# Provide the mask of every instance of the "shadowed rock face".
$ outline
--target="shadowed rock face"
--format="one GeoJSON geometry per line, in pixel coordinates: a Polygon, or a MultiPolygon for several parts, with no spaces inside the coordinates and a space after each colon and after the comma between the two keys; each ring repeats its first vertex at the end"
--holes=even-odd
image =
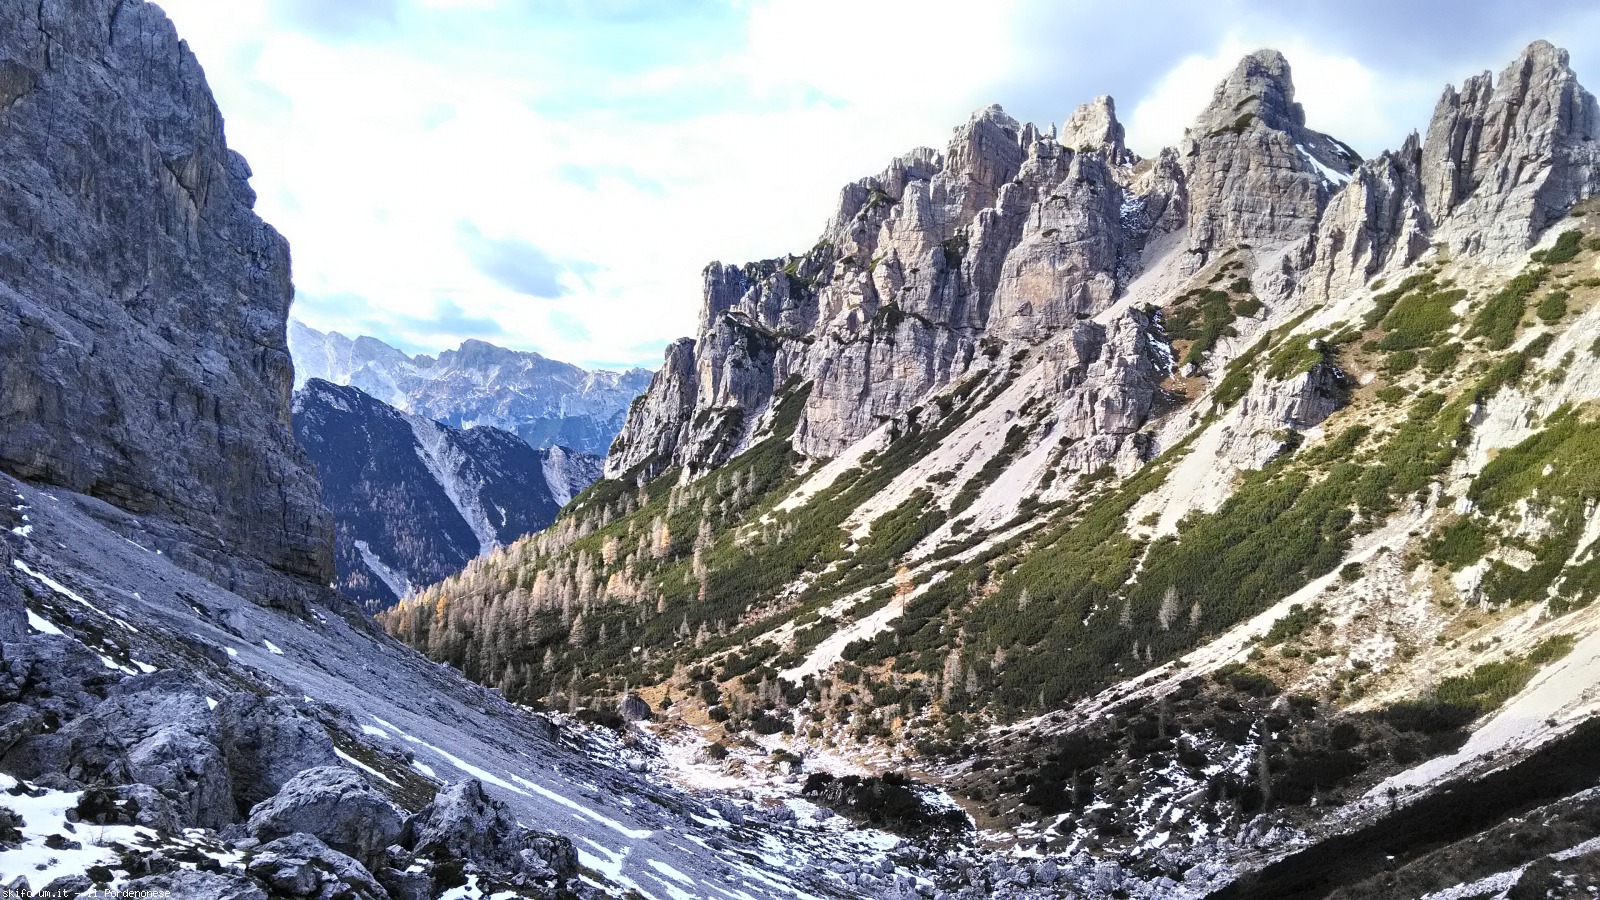
{"type": "Polygon", "coordinates": [[[295,579],[326,583],[333,573],[330,520],[320,504],[314,473],[289,432],[292,367],[285,346],[285,324],[292,293],[287,243],[254,213],[249,167],[225,145],[222,122],[197,62],[158,7],[136,0],[0,0],[0,231],[0,468],[24,479],[61,485],[173,525],[169,553],[210,579],[273,603],[299,592],[295,579]]]}
{"type": "Polygon", "coordinates": [[[547,527],[567,500],[596,480],[600,459],[561,448],[534,449],[510,432],[485,426],[461,430],[392,408],[360,390],[313,379],[295,394],[294,417],[297,440],[317,465],[324,498],[336,518],[337,589],[372,612],[389,607],[415,587],[432,583],[460,570],[481,553],[547,527]]]}

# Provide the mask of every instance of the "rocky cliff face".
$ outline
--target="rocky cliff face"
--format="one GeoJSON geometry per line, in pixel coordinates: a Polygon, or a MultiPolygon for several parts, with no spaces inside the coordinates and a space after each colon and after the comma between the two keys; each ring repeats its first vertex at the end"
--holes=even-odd
{"type": "MultiPolygon", "coordinates": [[[[1530,46],[1496,83],[1487,74],[1445,94],[1424,139],[1414,136],[1400,149],[1364,163],[1346,144],[1308,128],[1284,56],[1268,49],[1246,56],[1222,83],[1179,147],[1142,161],[1125,148],[1113,101],[1105,96],[1075,110],[1057,137],[989,106],[957,130],[943,153],[923,148],[895,160],[881,174],[846,186],[822,240],[805,254],[739,266],[708,266],[700,334],[669,347],[665,364],[631,414],[608,458],[607,476],[650,475],[674,464],[696,474],[716,467],[766,433],[776,401],[797,384],[811,385],[793,442],[806,457],[831,458],[964,376],[984,352],[1032,344],[1108,310],[1138,282],[1142,300],[1164,303],[1163,286],[1227,261],[1270,308],[1298,308],[1348,297],[1384,272],[1411,265],[1438,241],[1484,267],[1520,254],[1575,201],[1591,195],[1597,182],[1595,99],[1579,86],[1564,53],[1542,42],[1530,46]]],[[[1192,358],[1198,370],[1216,376],[1239,349],[1226,338],[1254,334],[1258,318],[1222,326],[1192,358]]]]}
{"type": "MultiPolygon", "coordinates": [[[[640,894],[679,883],[701,895],[743,882],[749,897],[836,894],[817,874],[894,863],[862,841],[799,863],[712,857],[705,849],[727,840],[780,852],[759,821],[737,832],[711,826],[713,810],[620,764],[623,747],[521,709],[388,639],[344,598],[316,584],[331,577],[331,543],[311,468],[289,436],[290,369],[282,338],[290,295],[287,246],[249,211],[248,169],[224,148],[220,119],[195,61],[157,8],[137,0],[2,0],[0,10],[0,874],[5,895],[71,897],[103,893],[190,898],[344,897],[377,900],[492,895],[569,900],[640,894]]],[[[485,445],[534,457],[523,471],[581,472],[570,455],[543,459],[512,435],[479,429],[469,437],[402,423],[438,462],[476,455],[485,445]]],[[[476,495],[485,510],[501,497],[486,486],[476,495]]]]}
{"type": "Polygon", "coordinates": [[[1389,152],[1359,167],[1350,185],[1335,196],[1312,244],[1315,256],[1302,288],[1307,296],[1333,298],[1347,295],[1382,271],[1412,264],[1436,241],[1452,254],[1488,265],[1502,265],[1518,258],[1577,201],[1593,195],[1600,180],[1600,114],[1594,96],[1579,84],[1566,52],[1540,40],[1529,46],[1496,80],[1487,72],[1445,89],[1423,137],[1413,134],[1398,152],[1389,152]]]}
{"type": "Polygon", "coordinates": [[[172,526],[164,545],[176,557],[217,581],[268,599],[294,591],[286,577],[324,583],[333,575],[330,522],[320,503],[314,473],[289,434],[291,363],[285,344],[285,319],[292,294],[287,243],[254,213],[246,162],[226,147],[222,121],[195,59],[158,8],[141,1],[7,2],[0,11],[0,250],[0,467],[21,478],[58,484],[172,526]]]}
{"type": "Polygon", "coordinates": [[[419,416],[405,414],[355,389],[313,379],[294,395],[295,436],[317,466],[323,495],[336,521],[337,588],[372,611],[388,607],[414,590],[461,570],[473,558],[550,525],[565,502],[598,477],[599,459],[558,448],[535,450],[513,434],[486,425],[462,431],[419,416]]]}
{"type": "Polygon", "coordinates": [[[945,152],[921,149],[893,161],[882,174],[845,186],[829,228],[808,254],[736,267],[714,264],[707,269],[702,331],[694,344],[675,343],[645,400],[635,408],[607,463],[613,477],[641,465],[654,471],[672,463],[700,471],[748,445],[783,390],[802,380],[813,385],[794,440],[807,455],[833,456],[969,370],[984,339],[1031,342],[1105,310],[1138,270],[1144,241],[1182,225],[1185,202],[1180,171],[1169,156],[1136,170],[1109,98],[1102,98],[1073,113],[1065,143],[990,106],[957,130],[945,152]]]}
{"type": "Polygon", "coordinates": [[[1271,248],[1302,238],[1321,213],[1331,194],[1361,159],[1352,149],[1328,136],[1306,129],[1304,111],[1295,100],[1289,64],[1278,51],[1262,50],[1248,56],[1214,91],[1213,100],[1186,133],[1180,149],[1189,196],[1189,243],[1197,268],[1217,251],[1243,243],[1271,248]]]}
{"type": "Polygon", "coordinates": [[[1455,252],[1503,257],[1522,253],[1547,226],[1564,216],[1574,201],[1592,195],[1600,169],[1600,110],[1593,95],[1579,84],[1566,52],[1540,40],[1533,44],[1494,81],[1488,73],[1466,80],[1461,89],[1447,88],[1437,106],[1423,145],[1421,177],[1426,211],[1434,223],[1450,222],[1446,233],[1455,252]]]}
{"type": "Polygon", "coordinates": [[[487,425],[515,433],[534,448],[564,446],[583,454],[604,454],[623,423],[629,403],[646,388],[651,374],[641,369],[623,371],[587,370],[528,352],[513,351],[474,339],[438,356],[409,356],[375,338],[363,336],[352,340],[338,333],[322,333],[291,319],[287,340],[295,361],[297,390],[312,378],[357,388],[393,407],[460,428],[487,425]]]}

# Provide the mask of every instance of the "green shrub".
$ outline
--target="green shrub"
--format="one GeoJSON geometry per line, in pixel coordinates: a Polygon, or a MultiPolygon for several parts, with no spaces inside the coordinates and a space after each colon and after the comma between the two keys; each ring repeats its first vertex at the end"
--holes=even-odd
{"type": "Polygon", "coordinates": [[[1559,236],[1555,244],[1544,253],[1544,262],[1554,265],[1569,262],[1577,256],[1581,248],[1582,233],[1577,229],[1566,231],[1559,236]]]}
{"type": "Polygon", "coordinates": [[[1471,515],[1460,518],[1439,530],[1424,546],[1424,553],[1433,561],[1454,571],[1458,571],[1480,560],[1490,547],[1488,535],[1482,523],[1471,515]]]}
{"type": "Polygon", "coordinates": [[[1537,316],[1548,325],[1558,322],[1567,315],[1568,309],[1569,292],[1559,289],[1551,291],[1541,300],[1536,309],[1537,316]]]}
{"type": "Polygon", "coordinates": [[[1503,288],[1486,301],[1474,319],[1468,337],[1482,337],[1490,349],[1503,350],[1512,344],[1525,313],[1528,299],[1543,283],[1547,275],[1547,269],[1536,266],[1525,270],[1514,278],[1503,288]]]}
{"type": "Polygon", "coordinates": [[[1390,405],[1396,405],[1403,401],[1411,392],[1404,387],[1396,385],[1389,385],[1376,390],[1376,397],[1381,401],[1390,405]]]}
{"type": "Polygon", "coordinates": [[[1292,604],[1288,614],[1274,622],[1264,639],[1268,647],[1298,638],[1307,632],[1325,617],[1325,609],[1319,604],[1314,604],[1308,607],[1298,603],[1292,604]]]}
{"type": "Polygon", "coordinates": [[[1391,376],[1398,376],[1416,368],[1420,361],[1416,352],[1411,350],[1400,350],[1389,355],[1385,363],[1384,372],[1391,376]]]}
{"type": "Polygon", "coordinates": [[[1432,350],[1422,359],[1421,366],[1428,373],[1438,375],[1454,367],[1462,349],[1462,345],[1458,342],[1450,342],[1437,347],[1432,350]]]}
{"type": "Polygon", "coordinates": [[[1281,692],[1279,686],[1269,677],[1237,663],[1230,663],[1213,672],[1212,678],[1216,683],[1228,686],[1238,692],[1257,697],[1275,696],[1281,692]]]}

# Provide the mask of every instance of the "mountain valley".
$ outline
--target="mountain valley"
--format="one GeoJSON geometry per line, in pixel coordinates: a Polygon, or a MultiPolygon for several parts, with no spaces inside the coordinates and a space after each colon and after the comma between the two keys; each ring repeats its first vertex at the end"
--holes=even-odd
{"type": "Polygon", "coordinates": [[[474,340],[430,358],[295,322],[288,242],[257,214],[251,167],[231,148],[201,65],[162,10],[145,0],[0,0],[0,893],[250,900],[1010,898],[1565,898],[1600,892],[1600,235],[1600,107],[1554,44],[1533,42],[1506,68],[1445,89],[1426,128],[1373,160],[1308,125],[1286,57],[1265,49],[1241,58],[1175,147],[1140,158],[1107,96],[1044,128],[981,108],[940,149],[918,148],[844,188],[819,240],[802,254],[705,269],[697,335],[669,344],[659,371],[596,372],[474,340]]]}

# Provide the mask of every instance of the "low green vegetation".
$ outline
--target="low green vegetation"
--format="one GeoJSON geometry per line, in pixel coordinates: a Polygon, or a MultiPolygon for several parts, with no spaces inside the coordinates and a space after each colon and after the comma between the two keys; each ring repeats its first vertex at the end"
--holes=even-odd
{"type": "Polygon", "coordinates": [[[1513,343],[1527,310],[1528,299],[1544,283],[1549,271],[1540,265],[1525,270],[1483,304],[1473,321],[1467,337],[1481,339],[1489,350],[1504,350],[1513,343]]]}
{"type": "Polygon", "coordinates": [[[1567,290],[1557,289],[1549,292],[1542,298],[1536,309],[1537,316],[1547,324],[1553,324],[1560,321],[1567,315],[1570,294],[1567,290]]]}
{"type": "Polygon", "coordinates": [[[1535,261],[1551,265],[1560,265],[1571,261],[1576,258],[1582,248],[1582,231],[1573,229],[1562,233],[1551,248],[1531,254],[1535,261]]]}
{"type": "MultiPolygon", "coordinates": [[[[1225,290],[1207,286],[1186,291],[1164,310],[1164,324],[1170,340],[1189,342],[1179,363],[1202,362],[1222,338],[1238,336],[1234,323],[1241,317],[1254,317],[1262,308],[1261,302],[1250,293],[1250,279],[1241,277],[1232,281],[1225,290]]],[[[1213,283],[1222,280],[1237,262],[1223,266],[1211,279],[1213,283]]]]}
{"type": "Polygon", "coordinates": [[[1566,656],[1576,643],[1572,635],[1556,635],[1542,641],[1524,657],[1482,664],[1465,675],[1451,677],[1441,681],[1429,699],[1435,703],[1451,705],[1471,710],[1474,718],[1497,709],[1526,686],[1539,669],[1566,656]]]}

